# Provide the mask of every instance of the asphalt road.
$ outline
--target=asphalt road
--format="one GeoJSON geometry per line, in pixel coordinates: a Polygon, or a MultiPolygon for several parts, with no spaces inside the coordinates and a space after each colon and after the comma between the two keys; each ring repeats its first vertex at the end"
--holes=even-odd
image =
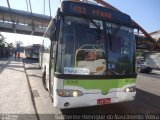
{"type": "MultiPolygon", "coordinates": [[[[131,102],[127,102],[121,103],[111,104],[100,106],[87,107],[70,109],[59,110],[52,107],[52,102],[47,91],[43,88],[41,78],[41,71],[38,64],[36,60],[26,59],[24,59],[24,62],[26,70],[27,75],[29,79],[35,104],[35,106],[39,115],[39,119],[44,119],[44,117],[46,117],[45,119],[53,119],[53,115],[59,115],[82,114],[86,115],[87,114],[156,114],[160,113],[160,71],[154,71],[150,74],[140,73],[138,74],[137,83],[137,94],[135,100],[131,102]],[[42,115],[42,114],[46,114],[47,115],[42,115]]],[[[158,118],[160,119],[160,115],[158,118]]]]}

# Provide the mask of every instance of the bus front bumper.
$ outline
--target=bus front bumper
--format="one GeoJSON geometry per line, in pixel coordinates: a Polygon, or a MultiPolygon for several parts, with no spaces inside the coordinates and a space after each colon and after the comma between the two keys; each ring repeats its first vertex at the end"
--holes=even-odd
{"type": "Polygon", "coordinates": [[[90,94],[83,94],[82,96],[74,97],[63,97],[57,96],[59,95],[54,96],[54,107],[61,109],[71,108],[82,107],[91,106],[100,105],[116,103],[128,101],[130,101],[134,100],[136,93],[137,92],[127,92],[129,93],[123,92],[112,92],[105,95],[100,94],[102,93],[90,94]],[[107,100],[107,99],[110,101],[100,103],[97,101],[102,100],[107,100]]]}

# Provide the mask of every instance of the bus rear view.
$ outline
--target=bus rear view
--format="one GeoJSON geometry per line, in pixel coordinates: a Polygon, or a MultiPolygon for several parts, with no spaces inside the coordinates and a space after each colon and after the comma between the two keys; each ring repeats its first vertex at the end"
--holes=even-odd
{"type": "Polygon", "coordinates": [[[54,107],[61,108],[69,108],[89,106],[108,104],[134,100],[136,94],[135,85],[137,74],[136,75],[135,58],[135,41],[133,28],[131,18],[127,15],[123,13],[119,12],[100,6],[79,2],[63,1],[60,9],[57,13],[56,18],[52,22],[50,33],[51,45],[51,49],[49,73],[50,78],[46,84],[54,102],[54,107]]]}

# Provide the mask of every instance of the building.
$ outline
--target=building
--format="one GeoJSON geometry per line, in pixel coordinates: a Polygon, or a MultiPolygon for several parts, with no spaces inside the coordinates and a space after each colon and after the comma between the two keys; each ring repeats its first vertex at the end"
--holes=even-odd
{"type": "Polygon", "coordinates": [[[156,31],[149,34],[157,41],[159,41],[160,39],[160,30],[156,31]]]}

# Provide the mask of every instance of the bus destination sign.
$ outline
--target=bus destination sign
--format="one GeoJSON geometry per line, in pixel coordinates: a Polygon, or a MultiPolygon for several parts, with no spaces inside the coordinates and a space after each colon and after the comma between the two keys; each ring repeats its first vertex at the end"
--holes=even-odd
{"type": "Polygon", "coordinates": [[[125,25],[126,24],[130,25],[131,24],[131,20],[129,16],[123,13],[115,11],[112,10],[104,7],[91,4],[89,4],[78,2],[67,1],[63,1],[62,4],[62,12],[67,15],[81,16],[85,17],[89,17],[91,18],[103,20],[110,21],[123,24],[125,25]]]}
{"type": "Polygon", "coordinates": [[[106,19],[112,19],[112,15],[111,14],[104,11],[101,11],[97,9],[89,9],[83,6],[77,5],[73,6],[71,7],[73,8],[71,8],[74,13],[87,15],[87,13],[90,13],[91,16],[94,16],[106,19]]]}
{"type": "Polygon", "coordinates": [[[92,16],[101,18],[106,19],[112,19],[112,14],[103,10],[93,7],[94,6],[90,4],[88,5],[83,3],[73,2],[68,2],[70,3],[69,5],[67,1],[66,4],[64,1],[63,6],[63,8],[62,6],[64,12],[67,11],[67,13],[74,14],[84,15],[88,16],[92,16]]]}

